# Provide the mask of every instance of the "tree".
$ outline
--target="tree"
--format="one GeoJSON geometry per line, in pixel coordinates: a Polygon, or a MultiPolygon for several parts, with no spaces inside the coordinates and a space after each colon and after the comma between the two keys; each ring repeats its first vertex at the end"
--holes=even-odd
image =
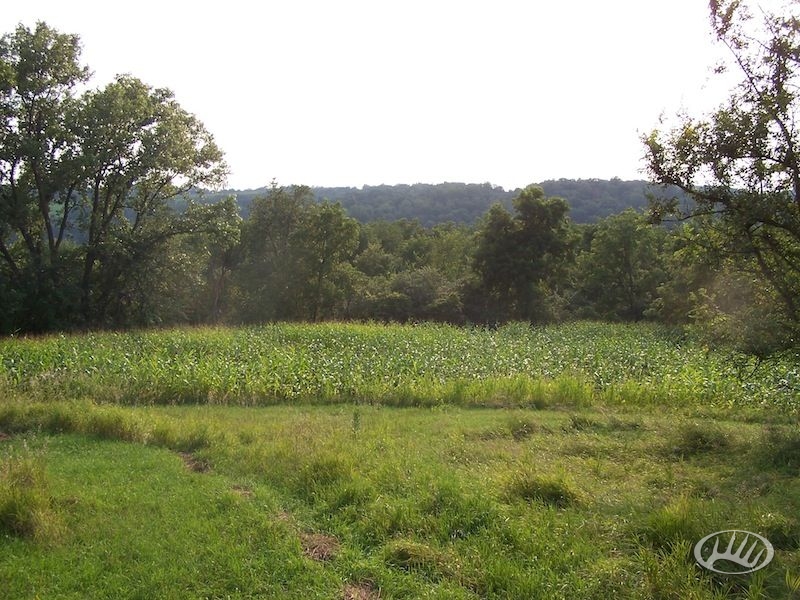
{"type": "Polygon", "coordinates": [[[15,32],[0,39],[0,253],[3,259],[3,273],[7,286],[15,291],[19,298],[17,324],[27,328],[45,328],[65,320],[67,311],[57,307],[66,275],[60,260],[60,251],[65,240],[71,214],[76,207],[77,201],[73,194],[82,184],[79,141],[70,125],[72,116],[77,111],[76,88],[89,79],[88,69],[79,63],[80,47],[78,36],[61,34],[40,22],[33,31],[20,25],[15,32]]]}
{"type": "Polygon", "coordinates": [[[0,253],[10,285],[25,298],[35,298],[47,306],[34,311],[27,326],[50,327],[75,323],[76,313],[85,324],[123,323],[142,310],[143,304],[132,310],[133,296],[144,297],[158,289],[142,289],[156,262],[162,262],[174,238],[205,233],[228,227],[235,215],[230,202],[175,211],[169,203],[200,187],[215,187],[224,181],[227,169],[220,149],[198,119],[181,108],[169,90],[151,88],[135,78],[123,75],[101,90],[76,95],[77,87],[88,80],[88,70],[79,63],[80,48],[78,36],[61,34],[40,22],[33,31],[21,26],[0,41],[0,253]]]}
{"type": "Polygon", "coordinates": [[[300,307],[296,299],[299,292],[296,268],[297,257],[295,243],[297,232],[305,215],[313,203],[313,195],[308,187],[303,186],[281,187],[274,180],[267,194],[253,200],[248,218],[243,225],[242,244],[243,261],[237,273],[240,319],[251,322],[256,322],[300,318],[300,307]]]}
{"type": "Polygon", "coordinates": [[[338,300],[344,301],[345,292],[356,273],[342,267],[354,254],[359,242],[359,229],[356,221],[346,216],[340,205],[325,202],[316,204],[310,189],[304,186],[281,187],[274,181],[268,194],[253,201],[249,218],[244,224],[243,245],[244,261],[238,277],[242,299],[240,311],[242,318],[248,321],[260,321],[301,319],[318,320],[333,312],[338,300]]]}
{"type": "Polygon", "coordinates": [[[148,257],[157,253],[160,246],[176,236],[210,232],[220,225],[219,217],[226,221],[236,218],[231,210],[220,204],[208,206],[193,206],[179,214],[168,205],[169,201],[197,187],[216,186],[225,178],[225,168],[221,152],[200,122],[178,105],[170,91],[150,88],[134,77],[122,76],[101,91],[87,93],[77,116],[86,185],[81,193],[86,237],[81,286],[82,308],[86,318],[106,316],[107,304],[137,269],[147,264],[148,257]],[[101,272],[94,274],[99,264],[101,272]]]}
{"type": "Polygon", "coordinates": [[[318,321],[321,317],[324,308],[330,311],[335,302],[339,291],[333,277],[340,265],[352,258],[358,244],[359,231],[358,224],[355,220],[346,216],[340,204],[323,203],[312,205],[304,216],[297,231],[293,235],[292,240],[297,250],[299,276],[304,279],[300,294],[309,310],[308,317],[313,321],[318,321]]]}
{"type": "Polygon", "coordinates": [[[478,232],[478,241],[473,264],[480,281],[479,287],[487,297],[487,316],[493,320],[522,319],[537,321],[549,320],[552,312],[551,297],[558,294],[565,264],[574,246],[568,216],[568,204],[561,198],[545,198],[543,190],[536,186],[527,186],[514,200],[515,216],[498,204],[494,205],[487,214],[478,232]]]}
{"type": "Polygon", "coordinates": [[[579,311],[588,316],[617,320],[639,320],[643,318],[646,310],[655,299],[658,287],[665,279],[662,250],[666,232],[662,229],[649,225],[643,216],[631,209],[602,220],[594,227],[589,249],[578,257],[577,266],[578,296],[579,311]]]}
{"type": "Polygon", "coordinates": [[[682,206],[673,198],[658,198],[652,203],[653,214],[658,219],[675,216],[681,219],[705,217],[706,229],[702,241],[708,252],[717,254],[724,259],[726,267],[762,280],[772,295],[782,317],[797,327],[800,322],[800,139],[797,127],[800,104],[798,93],[800,57],[800,2],[792,0],[781,14],[752,10],[743,0],[710,0],[710,17],[716,39],[729,51],[731,61],[724,69],[733,67],[741,78],[727,102],[711,114],[702,118],[682,117],[678,125],[667,132],[655,131],[645,139],[649,172],[656,183],[676,186],[690,195],[694,203],[682,206]]]}

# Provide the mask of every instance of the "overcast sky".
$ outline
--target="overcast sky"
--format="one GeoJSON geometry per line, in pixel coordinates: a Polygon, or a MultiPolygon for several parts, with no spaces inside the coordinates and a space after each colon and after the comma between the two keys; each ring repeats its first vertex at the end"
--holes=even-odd
{"type": "Polygon", "coordinates": [[[404,183],[489,182],[509,189],[552,178],[644,178],[640,136],[657,126],[660,114],[673,115],[683,107],[694,113],[714,106],[723,93],[709,69],[722,52],[712,44],[705,0],[488,0],[480,2],[468,0],[283,0],[204,2],[151,1],[105,2],[29,0],[6,3],[0,13],[0,29],[7,34],[20,22],[32,27],[40,19],[62,32],[81,35],[84,61],[94,72],[93,86],[104,86],[118,73],[129,73],[152,85],[172,88],[179,102],[202,120],[225,152],[231,171],[228,187],[255,189],[275,179],[281,184],[352,186],[404,183]]]}

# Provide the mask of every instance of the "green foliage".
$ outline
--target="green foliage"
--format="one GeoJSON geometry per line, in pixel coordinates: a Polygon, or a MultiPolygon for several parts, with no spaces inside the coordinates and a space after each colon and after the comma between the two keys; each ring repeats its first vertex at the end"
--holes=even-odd
{"type": "MultiPolygon", "coordinates": [[[[446,223],[474,226],[494,203],[499,203],[508,209],[512,208],[512,200],[521,190],[508,190],[489,184],[442,183],[433,185],[429,184],[364,186],[360,188],[346,187],[313,187],[315,199],[340,203],[349,215],[362,223],[373,223],[383,221],[415,220],[428,229],[446,223]]],[[[592,179],[562,179],[539,182],[546,195],[565,198],[569,202],[572,220],[577,223],[592,223],[630,208],[641,210],[647,207],[647,197],[653,187],[646,181],[632,181],[592,179]]],[[[253,199],[265,193],[268,187],[255,190],[231,190],[209,195],[208,201],[213,202],[227,194],[235,193],[242,215],[246,217],[253,199]]]]}
{"type": "Polygon", "coordinates": [[[581,494],[574,489],[572,485],[559,477],[545,476],[528,471],[514,474],[507,485],[506,492],[510,499],[519,499],[538,502],[557,508],[566,508],[580,503],[581,494]]]}
{"type": "MultiPolygon", "coordinates": [[[[59,33],[40,22],[33,31],[21,26],[0,40],[3,84],[0,88],[0,120],[4,131],[0,152],[0,287],[11,292],[7,329],[44,330],[77,325],[109,325],[150,324],[177,318],[167,311],[177,290],[184,286],[179,277],[188,269],[176,239],[218,231],[238,218],[230,201],[211,206],[188,206],[178,213],[168,203],[199,186],[214,187],[223,181],[226,171],[221,152],[201,123],[178,105],[169,89],[153,89],[132,76],[121,76],[104,88],[77,95],[78,88],[88,80],[88,69],[80,64],[79,38],[59,33]]],[[[201,274],[205,265],[193,265],[201,274]]]]}
{"type": "Polygon", "coordinates": [[[797,358],[790,355],[764,363],[749,355],[710,350],[702,344],[651,325],[608,325],[585,322],[534,328],[517,322],[494,330],[441,325],[387,326],[368,324],[284,324],[232,329],[193,329],[75,335],[0,340],[0,379],[7,393],[43,399],[92,398],[97,401],[136,404],[206,404],[267,405],[282,402],[332,403],[358,401],[369,403],[428,406],[446,404],[517,407],[585,406],[600,402],[631,405],[716,406],[754,406],[789,412],[796,411],[800,378],[797,358]]]}
{"type": "MultiPolygon", "coordinates": [[[[38,404],[20,401],[14,423],[33,431],[54,413],[90,435],[38,435],[28,441],[40,466],[46,466],[45,493],[59,523],[69,523],[56,544],[0,534],[0,574],[11,597],[25,596],[31,588],[43,596],[72,595],[168,597],[177,586],[183,595],[336,598],[357,587],[387,597],[506,598],[563,598],[556,590],[569,589],[569,598],[739,598],[759,590],[767,597],[785,597],[793,582],[785,572],[797,572],[797,481],[779,470],[765,469],[757,453],[700,452],[690,461],[666,461],[658,449],[683,428],[671,409],[540,411],[398,409],[360,405],[358,433],[353,435],[353,407],[274,406],[266,408],[204,407],[115,407],[57,402],[38,404]],[[731,524],[765,535],[776,544],[776,559],[761,579],[719,580],[694,566],[691,550],[697,539],[731,524]],[[203,438],[203,449],[192,456],[160,448],[161,443],[203,438]],[[510,429],[523,420],[537,425],[537,434],[515,441],[510,429]],[[101,441],[87,428],[110,414],[115,424],[101,441]],[[637,429],[616,426],[633,418],[646,423],[637,429]],[[135,429],[141,435],[127,444],[116,441],[135,429]],[[483,431],[501,431],[499,436],[472,435],[483,431]],[[213,470],[197,470],[201,463],[214,465],[213,470]],[[593,424],[575,431],[573,422],[593,424]]],[[[750,413],[726,410],[720,423],[699,406],[693,415],[705,414],[710,428],[735,426],[736,440],[757,440],[764,425],[743,420],[750,413]]],[[[18,434],[0,441],[0,450],[18,456],[24,438],[18,434]]]]}
{"type": "Polygon", "coordinates": [[[765,428],[756,451],[762,464],[768,468],[775,468],[787,471],[791,473],[800,473],[800,432],[795,428],[786,428],[773,426],[765,428]]]}
{"type": "Polygon", "coordinates": [[[669,451],[673,454],[688,457],[707,452],[726,450],[730,446],[729,438],[726,432],[713,424],[687,423],[676,430],[674,436],[668,443],[669,451]]]}
{"type": "Polygon", "coordinates": [[[358,227],[355,221],[345,216],[340,206],[327,203],[315,204],[308,188],[296,186],[286,190],[274,183],[268,194],[254,201],[249,219],[244,223],[243,246],[243,264],[237,273],[238,313],[242,319],[249,322],[282,319],[301,319],[314,321],[335,316],[353,282],[354,273],[342,267],[355,253],[358,242],[358,227]]]}
{"type": "MultiPolygon", "coordinates": [[[[655,131],[645,138],[650,174],[657,183],[676,186],[691,196],[694,204],[681,207],[678,199],[668,194],[654,200],[653,215],[658,219],[670,216],[701,219],[702,237],[697,241],[705,251],[719,258],[720,264],[753,281],[754,289],[765,288],[755,305],[766,299],[771,303],[767,313],[775,313],[796,332],[800,318],[800,197],[800,162],[797,152],[800,142],[796,128],[799,107],[797,54],[800,42],[796,3],[789,3],[781,13],[748,9],[747,3],[728,0],[710,3],[711,19],[716,39],[731,52],[731,65],[740,77],[740,83],[732,90],[729,100],[710,115],[697,119],[684,117],[668,132],[655,131]]],[[[758,306],[757,314],[745,314],[744,322],[753,317],[764,323],[764,306],[758,306]]],[[[784,341],[785,345],[796,346],[796,335],[784,341]]]]}
{"type": "MultiPolygon", "coordinates": [[[[703,537],[707,533],[715,531],[712,516],[708,514],[708,507],[701,502],[681,495],[660,508],[651,512],[648,516],[640,533],[644,540],[650,544],[653,548],[660,551],[683,550],[703,537]]],[[[690,557],[688,551],[684,558],[690,557]]]]}
{"type": "Polygon", "coordinates": [[[508,426],[509,432],[514,440],[519,441],[527,439],[537,431],[539,427],[534,421],[528,418],[520,417],[509,419],[508,426]]]}
{"type": "Polygon", "coordinates": [[[489,321],[526,320],[544,322],[552,320],[554,303],[551,296],[562,284],[565,261],[573,246],[567,217],[568,207],[564,200],[557,198],[545,198],[543,189],[530,185],[514,199],[515,216],[499,205],[494,205],[487,214],[478,233],[478,242],[474,257],[474,267],[486,300],[481,314],[469,315],[475,320],[485,322],[489,321]]]}
{"type": "Polygon", "coordinates": [[[649,225],[643,216],[631,210],[600,220],[591,230],[591,241],[588,249],[578,256],[576,274],[578,293],[572,300],[580,315],[612,320],[641,320],[656,297],[658,287],[667,278],[662,265],[665,230],[649,225]]]}
{"type": "Polygon", "coordinates": [[[417,572],[434,581],[438,580],[449,571],[446,558],[439,552],[421,543],[405,540],[396,540],[386,546],[385,555],[386,564],[391,567],[417,572]]]}

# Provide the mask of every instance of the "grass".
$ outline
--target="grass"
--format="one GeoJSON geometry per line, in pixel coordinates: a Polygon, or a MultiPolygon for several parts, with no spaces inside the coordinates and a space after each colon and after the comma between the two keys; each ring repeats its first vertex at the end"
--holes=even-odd
{"type": "Polygon", "coordinates": [[[0,402],[0,583],[4,598],[639,598],[794,598],[800,577],[800,492],[796,394],[781,382],[793,367],[786,362],[764,367],[745,380],[727,370],[732,361],[652,328],[619,328],[619,342],[640,355],[627,363],[652,365],[624,374],[624,348],[612,344],[615,327],[585,324],[573,328],[465,330],[444,327],[292,326],[237,330],[202,330],[8,340],[2,343],[5,396],[0,402]],[[777,551],[773,563],[757,575],[725,579],[700,570],[691,558],[692,545],[709,532],[733,528],[754,531],[771,539],[777,551]],[[180,353],[194,351],[194,371],[171,383],[169,395],[156,387],[177,373],[180,353]],[[225,362],[252,374],[235,390],[223,387],[225,362]],[[265,382],[302,382],[295,395],[269,396],[265,382]],[[694,396],[680,389],[699,371],[712,379],[694,396]],[[306,356],[304,361],[278,367],[270,362],[280,352],[306,356]],[[756,390],[756,397],[718,397],[707,390],[756,390]],[[208,394],[187,405],[190,392],[216,376],[208,394]],[[342,363],[354,367],[354,382],[334,381],[342,363]],[[148,354],[159,357],[149,375],[143,365],[148,354]],[[46,389],[41,373],[60,372],[46,389]],[[667,367],[653,363],[658,356],[675,358],[667,367]],[[401,370],[395,379],[387,378],[390,362],[401,370]],[[358,347],[375,363],[369,372],[358,347]],[[384,352],[370,351],[370,344],[387,344],[384,352]],[[601,362],[600,348],[608,348],[608,364],[601,362]],[[257,371],[257,364],[272,364],[270,372],[257,371]],[[575,347],[548,347],[545,340],[575,347]],[[235,364],[234,346],[245,366],[235,364]],[[662,378],[648,384],[649,371],[662,378]]]}
{"type": "Polygon", "coordinates": [[[779,430],[791,437],[791,426],[723,421],[709,422],[710,436],[722,431],[734,452],[664,453],[664,439],[681,439],[687,425],[668,415],[587,409],[581,411],[358,407],[359,428],[353,431],[353,407],[112,407],[78,403],[52,403],[14,410],[15,433],[1,444],[4,452],[46,465],[42,488],[61,530],[50,542],[9,530],[0,535],[0,582],[9,583],[10,598],[45,597],[186,597],[343,598],[346,589],[365,589],[382,598],[562,598],[745,597],[749,579],[730,589],[692,564],[691,545],[708,532],[734,527],[758,532],[775,541],[776,557],[762,581],[768,597],[790,597],[786,576],[800,574],[799,480],[781,464],[765,464],[764,456],[779,430]],[[55,434],[44,429],[51,410],[76,429],[55,434]],[[118,425],[97,436],[93,423],[107,422],[110,408],[118,425]],[[522,421],[533,431],[516,439],[511,430],[522,421]],[[576,420],[592,427],[574,428],[576,420]]]}
{"type": "Polygon", "coordinates": [[[53,499],[50,495],[43,458],[23,448],[24,452],[17,454],[7,454],[0,466],[0,534],[12,536],[45,544],[57,542],[61,534],[63,528],[59,513],[53,505],[53,499]]]}

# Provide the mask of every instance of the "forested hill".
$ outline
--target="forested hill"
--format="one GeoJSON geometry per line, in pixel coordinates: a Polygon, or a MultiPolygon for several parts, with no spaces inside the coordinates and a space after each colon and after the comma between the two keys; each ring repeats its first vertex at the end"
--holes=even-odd
{"type": "MultiPolygon", "coordinates": [[[[488,184],[441,183],[437,184],[385,185],[356,187],[320,187],[312,188],[317,201],[328,200],[341,203],[348,214],[363,223],[380,220],[417,219],[424,227],[447,222],[470,224],[477,222],[493,203],[499,202],[510,208],[512,200],[519,192],[488,184]]],[[[590,223],[607,216],[618,213],[630,207],[641,209],[648,205],[646,193],[650,185],[645,181],[634,181],[589,179],[581,180],[560,179],[541,182],[546,195],[562,197],[569,203],[571,220],[578,223],[590,223]]],[[[210,201],[231,194],[235,195],[243,215],[247,215],[252,198],[266,194],[268,188],[242,191],[229,190],[206,197],[210,201]]]]}

